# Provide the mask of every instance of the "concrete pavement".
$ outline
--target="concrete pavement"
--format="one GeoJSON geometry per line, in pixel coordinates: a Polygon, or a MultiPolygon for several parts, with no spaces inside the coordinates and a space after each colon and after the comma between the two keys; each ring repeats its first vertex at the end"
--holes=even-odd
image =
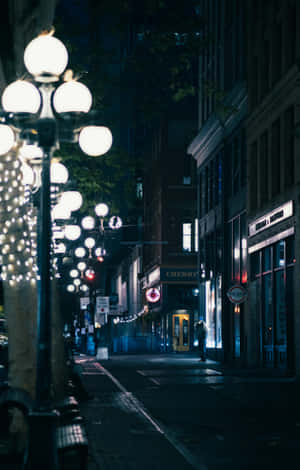
{"type": "MultiPolygon", "coordinates": [[[[285,377],[273,371],[254,371],[229,369],[214,361],[200,362],[196,354],[126,355],[113,355],[108,360],[98,361],[92,356],[79,355],[75,357],[83,385],[92,398],[79,403],[89,441],[89,451],[88,470],[230,470],[276,469],[288,465],[297,456],[300,436],[300,411],[299,407],[300,385],[291,377],[285,377]]],[[[14,470],[20,467],[19,462],[1,462],[1,470],[14,470]]]]}
{"type": "Polygon", "coordinates": [[[113,356],[107,361],[98,362],[81,356],[76,359],[81,366],[83,382],[94,398],[82,404],[81,409],[85,418],[90,444],[89,470],[185,469],[208,470],[234,470],[280,468],[296,455],[300,439],[299,385],[290,377],[283,377],[270,371],[263,375],[261,371],[232,371],[213,361],[199,363],[198,357],[192,354],[180,355],[158,355],[130,356],[113,356]]]}

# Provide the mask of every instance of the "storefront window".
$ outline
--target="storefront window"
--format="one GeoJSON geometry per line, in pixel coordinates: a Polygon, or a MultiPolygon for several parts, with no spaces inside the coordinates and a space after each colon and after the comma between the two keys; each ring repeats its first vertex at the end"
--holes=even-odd
{"type": "Polygon", "coordinates": [[[239,222],[239,218],[236,218],[233,223],[233,238],[234,238],[233,242],[234,244],[233,248],[234,266],[234,278],[236,282],[240,282],[240,237],[239,222]]]}
{"type": "Polygon", "coordinates": [[[219,276],[216,280],[216,286],[214,281],[206,281],[205,286],[206,310],[206,323],[208,328],[207,345],[208,348],[222,348],[222,331],[221,308],[221,277],[219,276]]]}
{"type": "Polygon", "coordinates": [[[286,367],[288,359],[288,335],[289,324],[292,320],[293,310],[293,278],[294,256],[294,237],[289,237],[252,254],[251,257],[251,283],[250,288],[252,292],[255,285],[261,288],[261,294],[257,296],[257,301],[255,307],[258,319],[261,318],[261,339],[262,347],[261,352],[263,360],[265,366],[278,367],[286,367]]]}
{"type": "Polygon", "coordinates": [[[276,324],[277,328],[276,329],[276,345],[286,345],[287,331],[287,326],[285,304],[285,292],[284,271],[282,270],[275,272],[275,306],[276,324]]]}
{"type": "Polygon", "coordinates": [[[241,241],[241,279],[242,283],[246,283],[248,278],[247,271],[247,254],[248,252],[247,245],[246,216],[245,214],[242,214],[240,220],[240,227],[241,235],[240,233],[241,241]]]}
{"type": "Polygon", "coordinates": [[[263,336],[264,346],[269,346],[273,345],[273,330],[272,307],[272,293],[271,274],[268,274],[263,277],[263,283],[262,287],[263,291],[262,293],[263,299],[263,336]]]}
{"type": "Polygon", "coordinates": [[[252,254],[250,259],[251,269],[251,280],[254,280],[259,273],[260,275],[260,252],[256,252],[252,254]]]}
{"type": "Polygon", "coordinates": [[[216,347],[218,348],[222,348],[222,278],[219,274],[219,276],[217,276],[216,285],[217,286],[216,291],[216,347]]]}
{"type": "Polygon", "coordinates": [[[207,281],[206,284],[206,322],[208,330],[207,341],[207,347],[211,348],[215,348],[216,344],[215,339],[215,299],[213,283],[211,281],[207,281]]]}
{"type": "Polygon", "coordinates": [[[295,241],[293,237],[290,237],[286,239],[286,263],[287,265],[295,263],[295,241]]]}
{"type": "Polygon", "coordinates": [[[268,247],[263,250],[263,272],[265,272],[270,271],[271,267],[271,247],[268,247]]]}
{"type": "Polygon", "coordinates": [[[280,240],[279,242],[275,244],[274,251],[274,267],[276,268],[284,266],[284,247],[285,243],[284,240],[280,240]]]}
{"type": "Polygon", "coordinates": [[[240,357],[240,306],[238,305],[236,305],[234,309],[234,339],[235,337],[234,346],[234,351],[235,357],[240,357]]]}

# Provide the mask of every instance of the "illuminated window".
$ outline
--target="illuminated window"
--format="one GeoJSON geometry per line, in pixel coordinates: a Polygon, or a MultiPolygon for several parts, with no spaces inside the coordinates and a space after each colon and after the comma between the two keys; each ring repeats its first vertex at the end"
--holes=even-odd
{"type": "Polygon", "coordinates": [[[198,219],[195,219],[193,223],[189,222],[190,223],[183,223],[182,226],[182,247],[183,251],[190,252],[197,252],[198,250],[198,219]]]}
{"type": "Polygon", "coordinates": [[[192,224],[190,223],[183,223],[182,228],[183,228],[182,235],[182,246],[184,251],[192,252],[192,224]]]}

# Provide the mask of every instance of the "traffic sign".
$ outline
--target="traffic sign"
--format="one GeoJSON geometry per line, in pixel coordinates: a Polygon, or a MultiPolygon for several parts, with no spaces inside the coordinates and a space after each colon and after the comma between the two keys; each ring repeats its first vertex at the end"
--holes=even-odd
{"type": "Polygon", "coordinates": [[[247,297],[247,292],[245,288],[241,285],[238,285],[238,284],[229,288],[227,292],[228,299],[233,303],[235,304],[239,304],[245,301],[247,297]]]}
{"type": "Polygon", "coordinates": [[[96,299],[96,313],[103,314],[109,314],[109,297],[107,296],[97,296],[96,299]]]}

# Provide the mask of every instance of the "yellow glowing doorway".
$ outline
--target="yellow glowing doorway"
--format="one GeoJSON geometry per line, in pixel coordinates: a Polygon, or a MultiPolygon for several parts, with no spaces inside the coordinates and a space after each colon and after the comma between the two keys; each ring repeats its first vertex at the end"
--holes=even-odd
{"type": "Polygon", "coordinates": [[[190,345],[190,318],[189,314],[186,313],[182,314],[173,314],[172,332],[173,342],[173,350],[178,352],[189,351],[190,345]]]}

